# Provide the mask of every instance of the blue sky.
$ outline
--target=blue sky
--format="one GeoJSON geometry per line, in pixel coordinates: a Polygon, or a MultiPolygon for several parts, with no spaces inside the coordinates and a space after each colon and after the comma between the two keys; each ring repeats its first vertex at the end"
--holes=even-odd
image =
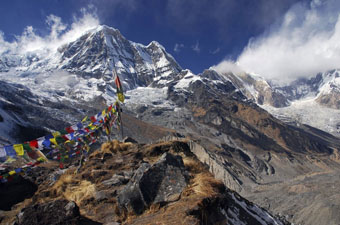
{"type": "MultiPolygon", "coordinates": [[[[243,71],[258,74],[268,79],[289,82],[300,77],[310,77],[319,72],[340,67],[340,19],[340,1],[335,0],[206,0],[30,0],[1,1],[0,14],[0,50],[8,46],[13,46],[11,42],[20,42],[23,46],[24,42],[30,40],[29,34],[33,30],[36,39],[41,42],[44,38],[52,34],[51,24],[56,23],[71,29],[74,23],[86,13],[95,18],[93,22],[107,25],[119,29],[127,39],[144,44],[147,44],[154,40],[160,42],[176,59],[183,68],[187,68],[196,73],[215,65],[215,69],[221,72],[234,71],[243,71]],[[28,30],[28,25],[34,29],[28,30]],[[58,23],[57,17],[61,19],[58,23]]],[[[82,30],[78,23],[77,29],[74,33],[78,34],[82,30]]],[[[31,42],[30,48],[36,42],[31,42]]],[[[50,38],[44,41],[55,40],[50,38]]]]}
{"type": "Polygon", "coordinates": [[[101,24],[105,24],[119,29],[124,36],[130,40],[146,44],[156,39],[173,55],[183,68],[188,68],[197,73],[201,72],[205,69],[220,62],[225,58],[236,59],[251,38],[261,34],[274,22],[279,19],[296,1],[292,0],[262,0],[258,1],[248,0],[142,0],[37,0],[30,1],[24,0],[12,0],[10,1],[2,1],[0,11],[0,29],[4,34],[5,40],[12,41],[16,35],[21,35],[25,27],[32,26],[38,34],[43,36],[48,34],[48,27],[45,21],[47,16],[53,14],[61,18],[63,22],[67,24],[71,23],[73,17],[80,14],[80,9],[90,7],[97,15],[101,24]]]}

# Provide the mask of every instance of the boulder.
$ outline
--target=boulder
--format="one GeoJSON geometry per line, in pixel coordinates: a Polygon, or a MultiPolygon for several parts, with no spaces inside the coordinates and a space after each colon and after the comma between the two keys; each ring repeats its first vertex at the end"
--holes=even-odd
{"type": "Polygon", "coordinates": [[[125,137],[123,140],[124,143],[130,142],[131,143],[138,143],[136,140],[131,137],[125,137]]]}
{"type": "Polygon", "coordinates": [[[173,155],[169,153],[164,153],[161,157],[155,164],[151,165],[147,163],[143,163],[137,170],[134,175],[124,189],[119,192],[118,199],[119,205],[137,214],[141,214],[148,206],[158,203],[162,205],[172,201],[176,201],[179,197],[181,193],[188,183],[188,175],[183,162],[182,157],[173,155]]]}
{"type": "Polygon", "coordinates": [[[14,181],[4,183],[0,183],[0,210],[7,210],[5,211],[11,210],[11,207],[16,204],[23,201],[27,198],[29,198],[33,196],[37,189],[37,185],[29,180],[25,179],[21,176],[17,176],[12,180],[14,181]]]}
{"type": "Polygon", "coordinates": [[[58,200],[40,204],[32,205],[25,208],[18,214],[16,224],[21,225],[29,225],[33,224],[38,225],[73,225],[84,224],[95,225],[100,223],[95,222],[81,216],[79,210],[78,206],[73,202],[65,200],[58,200]]]}

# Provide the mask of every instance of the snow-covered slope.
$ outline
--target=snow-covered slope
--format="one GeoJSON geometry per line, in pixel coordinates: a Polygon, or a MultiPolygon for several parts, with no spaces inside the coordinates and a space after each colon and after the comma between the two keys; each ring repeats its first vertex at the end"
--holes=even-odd
{"type": "Polygon", "coordinates": [[[287,122],[302,123],[315,127],[340,137],[339,129],[340,125],[340,70],[333,70],[317,74],[316,76],[309,79],[302,78],[295,81],[288,85],[283,86],[273,85],[268,81],[258,75],[243,73],[233,74],[235,73],[223,73],[223,76],[227,77],[247,98],[252,100],[278,118],[287,122]]]}
{"type": "Polygon", "coordinates": [[[3,139],[9,140],[1,143],[12,143],[21,139],[11,137],[18,130],[14,125],[38,127],[48,130],[60,129],[67,124],[77,121],[85,115],[94,113],[105,105],[115,100],[115,86],[112,73],[114,67],[120,77],[124,90],[130,90],[140,87],[152,86],[161,88],[174,79],[178,73],[182,70],[172,56],[168,54],[160,44],[154,41],[147,46],[129,41],[122,36],[118,30],[105,26],[100,26],[88,31],[73,42],[60,46],[57,50],[49,49],[40,49],[22,54],[14,50],[3,52],[0,56],[0,79],[5,86],[20,86],[26,91],[22,97],[18,88],[0,92],[0,113],[2,120],[0,124],[3,139]],[[23,113],[15,116],[8,108],[4,107],[5,103],[8,105],[13,104],[23,113]],[[40,115],[36,117],[32,115],[27,121],[25,109],[32,111],[38,110],[40,115]],[[27,95],[30,99],[24,101],[27,95]],[[16,95],[19,99],[12,99],[16,95]]]}
{"type": "Polygon", "coordinates": [[[122,36],[118,30],[104,26],[100,26],[95,29],[89,31],[75,41],[59,47],[57,52],[53,52],[47,49],[32,52],[22,55],[7,53],[0,56],[0,79],[9,81],[13,83],[19,83],[31,88],[38,94],[48,97],[52,97],[59,92],[65,93],[65,97],[69,97],[72,99],[82,99],[86,100],[103,93],[109,96],[113,96],[112,70],[115,66],[125,89],[132,89],[141,86],[146,86],[153,82],[157,85],[164,85],[165,81],[173,78],[181,69],[172,56],[168,54],[160,44],[154,41],[146,46],[129,41],[122,36]],[[75,92],[73,90],[84,90],[75,92]],[[86,95],[90,92],[90,96],[86,95]]]}
{"type": "Polygon", "coordinates": [[[313,126],[337,136],[340,136],[339,131],[340,119],[340,84],[339,69],[326,72],[317,74],[316,76],[310,79],[299,79],[288,86],[280,87],[276,87],[276,90],[286,97],[291,102],[286,107],[280,108],[274,108],[267,104],[261,106],[278,118],[290,121],[295,121],[313,126]]]}

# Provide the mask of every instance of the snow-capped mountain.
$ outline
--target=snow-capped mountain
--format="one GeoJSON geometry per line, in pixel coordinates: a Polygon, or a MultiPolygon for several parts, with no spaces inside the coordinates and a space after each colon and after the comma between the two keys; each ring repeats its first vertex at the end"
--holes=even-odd
{"type": "Polygon", "coordinates": [[[275,87],[274,89],[287,99],[289,103],[286,107],[280,108],[275,108],[268,105],[263,105],[264,108],[278,117],[290,122],[295,121],[313,126],[337,136],[339,136],[340,116],[340,83],[339,70],[333,70],[317,74],[316,76],[309,79],[300,79],[287,86],[275,87]]]}
{"type": "Polygon", "coordinates": [[[4,143],[12,143],[20,140],[14,138],[18,126],[29,127],[35,127],[50,130],[56,130],[65,127],[65,123],[72,123],[78,121],[82,116],[94,113],[105,105],[115,100],[115,86],[112,77],[112,71],[114,67],[120,76],[124,90],[129,90],[139,87],[144,87],[151,84],[158,87],[163,87],[182,70],[172,56],[168,54],[160,44],[154,41],[147,46],[129,41],[122,36],[118,30],[105,26],[100,26],[94,29],[90,30],[73,42],[60,46],[56,52],[50,49],[41,49],[21,55],[16,52],[6,52],[0,55],[0,76],[3,86],[22,87],[14,89],[4,88],[0,95],[0,102],[3,106],[1,116],[3,120],[1,124],[4,143]],[[5,106],[12,103],[20,109],[14,111],[5,106]],[[30,111],[39,111],[38,116],[30,115],[28,119],[26,118],[30,111]],[[19,97],[13,100],[13,96],[19,97]]]}
{"type": "Polygon", "coordinates": [[[340,103],[340,83],[339,70],[333,70],[318,74],[314,77],[308,79],[304,78],[299,79],[288,85],[281,86],[276,84],[274,85],[257,75],[244,73],[240,73],[236,75],[230,72],[222,74],[230,79],[232,82],[247,98],[252,100],[281,120],[291,123],[301,123],[316,127],[339,137],[340,119],[339,115],[340,103]]]}

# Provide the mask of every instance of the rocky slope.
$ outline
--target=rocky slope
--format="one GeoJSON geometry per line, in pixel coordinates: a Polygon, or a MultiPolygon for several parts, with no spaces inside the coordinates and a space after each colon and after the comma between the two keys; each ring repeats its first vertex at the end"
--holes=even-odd
{"type": "MultiPolygon", "coordinates": [[[[287,190],[289,184],[296,183],[296,177],[300,177],[299,181],[301,185],[309,185],[307,177],[312,178],[313,185],[322,180],[321,174],[327,174],[332,178],[330,182],[336,183],[335,171],[339,171],[340,165],[338,160],[339,140],[331,135],[311,127],[300,125],[300,127],[289,125],[277,119],[247,99],[239,89],[234,86],[231,80],[211,70],[207,70],[197,76],[187,71],[183,72],[180,77],[172,82],[167,90],[167,97],[159,95],[158,99],[170,101],[176,105],[175,110],[170,111],[169,104],[154,104],[146,101],[141,104],[147,104],[142,111],[136,111],[139,118],[164,126],[170,127],[193,139],[203,147],[193,147],[192,150],[201,161],[209,165],[210,171],[228,187],[239,192],[271,210],[286,216],[292,221],[304,224],[314,224],[321,218],[329,224],[335,224],[338,219],[333,206],[325,205],[328,201],[332,201],[333,195],[325,195],[328,191],[322,186],[317,186],[307,195],[303,191],[290,199],[291,192],[287,190]],[[307,196],[311,196],[324,199],[314,204],[322,204],[325,213],[317,214],[304,210],[311,204],[304,200],[307,196]],[[155,114],[155,107],[163,113],[155,114]],[[180,120],[178,114],[183,115],[180,120]],[[313,223],[307,223],[303,221],[310,221],[313,223]]],[[[126,107],[138,107],[128,101],[126,107]]],[[[141,93],[148,95],[146,91],[137,90],[141,93]]]]}
{"type": "MultiPolygon", "coordinates": [[[[276,224],[280,225],[288,223],[273,216],[263,209],[248,201],[226,187],[219,181],[213,178],[206,168],[191,152],[187,142],[162,142],[151,145],[143,145],[113,141],[102,146],[100,150],[94,151],[76,174],[72,162],[68,170],[55,170],[53,165],[46,164],[42,167],[35,169],[32,175],[25,178],[35,185],[36,189],[31,190],[32,195],[24,201],[12,207],[12,210],[1,212],[0,217],[1,224],[10,224],[14,219],[18,225],[31,224],[179,224],[276,224]]],[[[24,183],[24,179],[16,181],[22,185],[15,193],[6,187],[11,184],[0,184],[2,203],[7,203],[14,198],[18,198],[17,194],[27,189],[24,183]]]]}
{"type": "Polygon", "coordinates": [[[228,77],[237,88],[241,90],[243,94],[280,119],[290,123],[301,123],[316,127],[339,137],[339,129],[340,121],[337,116],[339,112],[339,94],[340,86],[338,69],[318,74],[314,77],[308,79],[304,78],[299,79],[288,85],[274,85],[269,83],[265,79],[255,75],[244,73],[240,73],[236,75],[232,73],[224,73],[223,75],[228,77]]]}

